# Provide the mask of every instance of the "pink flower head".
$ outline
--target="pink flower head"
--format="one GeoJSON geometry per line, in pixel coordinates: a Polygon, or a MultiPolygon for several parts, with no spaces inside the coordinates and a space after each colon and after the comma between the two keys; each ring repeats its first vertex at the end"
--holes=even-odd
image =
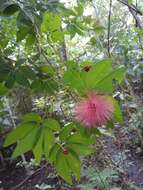
{"type": "Polygon", "coordinates": [[[88,94],[87,98],[83,99],[82,101],[78,103],[75,109],[75,118],[78,122],[82,123],[85,127],[90,128],[94,128],[105,124],[111,119],[113,111],[114,111],[113,107],[113,103],[110,97],[105,95],[99,95],[94,92],[88,94]]]}

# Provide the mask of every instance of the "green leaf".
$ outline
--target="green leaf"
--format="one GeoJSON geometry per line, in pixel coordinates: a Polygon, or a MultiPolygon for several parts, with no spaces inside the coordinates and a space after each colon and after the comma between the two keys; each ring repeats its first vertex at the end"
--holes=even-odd
{"type": "Polygon", "coordinates": [[[43,91],[48,93],[48,94],[52,95],[57,91],[58,87],[58,86],[57,82],[56,82],[52,80],[49,80],[42,83],[42,89],[43,91]]]}
{"type": "Polygon", "coordinates": [[[23,86],[28,87],[30,86],[30,84],[27,78],[24,73],[19,70],[19,71],[16,72],[15,77],[17,83],[23,86]]]}
{"type": "Polygon", "coordinates": [[[114,124],[113,121],[109,121],[106,126],[107,126],[108,129],[113,129],[114,128],[114,124]]]}
{"type": "Polygon", "coordinates": [[[5,86],[10,89],[14,86],[15,81],[15,77],[14,73],[9,73],[9,74],[6,81],[5,86]]]}
{"type": "Polygon", "coordinates": [[[71,124],[68,124],[65,126],[64,127],[61,131],[59,135],[59,136],[61,140],[61,141],[65,141],[68,137],[70,134],[72,129],[76,127],[75,126],[73,123],[69,123],[71,124]]]}
{"type": "Polygon", "coordinates": [[[33,128],[31,132],[30,130],[30,134],[29,132],[28,135],[19,142],[18,142],[16,147],[13,153],[12,157],[14,158],[25,153],[25,152],[29,151],[33,149],[37,141],[39,133],[40,128],[33,128]]]}
{"type": "Polygon", "coordinates": [[[84,30],[76,23],[72,23],[68,26],[68,30],[70,33],[72,38],[73,37],[74,37],[76,33],[82,36],[84,35],[84,30]]]}
{"type": "Polygon", "coordinates": [[[112,60],[110,59],[106,59],[104,60],[103,60],[99,62],[94,65],[91,66],[91,70],[88,72],[84,72],[84,77],[85,77],[88,88],[94,88],[95,84],[99,82],[101,80],[108,74],[109,74],[110,71],[112,71],[112,60]]]}
{"type": "Polygon", "coordinates": [[[74,9],[77,14],[77,16],[82,16],[84,9],[83,4],[82,3],[78,3],[78,6],[75,6],[74,9]]]}
{"type": "Polygon", "coordinates": [[[51,39],[52,37],[53,42],[63,42],[64,40],[64,32],[58,31],[54,31],[56,32],[52,32],[51,39]]]}
{"type": "Polygon", "coordinates": [[[84,145],[80,143],[67,143],[66,146],[68,148],[74,150],[74,153],[75,151],[77,155],[79,155],[84,156],[89,155],[95,152],[96,151],[92,148],[88,146],[84,145]]]}
{"type": "Polygon", "coordinates": [[[122,121],[123,123],[123,118],[122,114],[121,109],[118,102],[113,98],[114,109],[113,116],[113,121],[121,123],[122,121]]]}
{"type": "Polygon", "coordinates": [[[41,122],[41,116],[40,118],[39,114],[32,112],[33,113],[29,113],[22,116],[19,118],[24,122],[33,122],[31,121],[36,122],[41,122]]]}
{"type": "Polygon", "coordinates": [[[21,10],[18,15],[17,18],[17,26],[20,30],[23,26],[24,27],[32,28],[33,20],[32,14],[30,17],[27,13],[27,11],[21,10]]]}
{"type": "Polygon", "coordinates": [[[69,87],[74,88],[76,89],[81,93],[85,92],[86,86],[80,72],[77,71],[73,71],[69,70],[70,71],[66,71],[64,74],[64,82],[65,84],[71,86],[69,87]]]}
{"type": "Polygon", "coordinates": [[[66,158],[66,154],[65,156],[62,152],[59,152],[57,156],[56,162],[56,166],[55,164],[58,173],[65,181],[71,185],[72,185],[72,179],[68,163],[66,158]]]}
{"type": "Polygon", "coordinates": [[[30,47],[35,43],[36,39],[35,35],[31,33],[32,34],[28,34],[28,36],[27,36],[25,45],[26,47],[30,47]]]}
{"type": "Polygon", "coordinates": [[[45,119],[43,123],[43,126],[47,127],[54,131],[60,131],[60,124],[58,123],[59,122],[51,118],[47,118],[49,119],[45,119]]]}
{"type": "Polygon", "coordinates": [[[4,15],[9,16],[13,15],[13,14],[19,10],[20,10],[20,6],[18,4],[10,2],[5,2],[3,5],[3,10],[2,10],[4,15]]]}
{"type": "Polygon", "coordinates": [[[44,131],[44,151],[46,159],[49,160],[49,153],[55,142],[55,138],[53,133],[52,130],[46,127],[45,127],[43,131],[44,131]]]}
{"type": "Polygon", "coordinates": [[[15,77],[16,81],[20,84],[24,86],[29,87],[30,85],[28,78],[29,79],[35,80],[34,79],[36,78],[36,74],[35,73],[30,67],[25,65],[26,66],[21,66],[19,70],[16,72],[15,77]]]}
{"type": "Polygon", "coordinates": [[[18,140],[24,138],[30,131],[36,127],[37,129],[37,125],[32,123],[22,123],[24,124],[20,124],[17,128],[12,130],[13,131],[9,133],[4,143],[4,147],[8,146],[14,143],[18,140]]]}
{"type": "Polygon", "coordinates": [[[36,74],[35,73],[30,66],[24,65],[26,66],[21,66],[20,69],[21,74],[23,74],[26,78],[31,79],[35,80],[34,79],[36,78],[36,74]]]}
{"type": "Polygon", "coordinates": [[[74,175],[76,176],[78,180],[80,180],[81,166],[80,160],[78,156],[74,151],[70,150],[69,154],[66,156],[65,156],[67,160],[69,166],[74,175]]]}
{"type": "Polygon", "coordinates": [[[118,80],[120,83],[123,79],[125,71],[125,67],[121,66],[123,67],[120,67],[116,69],[113,71],[112,71],[108,74],[102,79],[96,83],[95,82],[95,86],[94,88],[99,91],[103,92],[107,92],[106,93],[108,92],[111,93],[113,92],[113,84],[112,86],[113,79],[118,80]]]}
{"type": "Polygon", "coordinates": [[[60,148],[59,144],[56,143],[51,149],[49,153],[49,159],[51,162],[55,162],[56,160],[57,153],[58,153],[61,147],[60,148]]]}
{"type": "Polygon", "coordinates": [[[43,147],[44,135],[44,131],[42,128],[40,136],[33,150],[33,151],[35,158],[38,162],[40,162],[42,155],[43,151],[43,147]]]}
{"type": "Polygon", "coordinates": [[[95,37],[91,37],[90,40],[91,45],[94,46],[95,46],[97,41],[95,37]]]}
{"type": "Polygon", "coordinates": [[[96,25],[98,24],[94,25],[93,30],[97,33],[102,33],[105,29],[105,27],[101,25],[96,25]]]}
{"type": "Polygon", "coordinates": [[[61,18],[60,16],[49,12],[45,12],[43,16],[43,21],[41,25],[41,31],[47,33],[48,31],[52,32],[58,30],[60,30],[61,24],[61,18]]]}
{"type": "Polygon", "coordinates": [[[79,71],[79,67],[78,63],[73,60],[68,60],[66,63],[68,70],[69,71],[75,71],[73,70],[78,71],[79,71]]]}
{"type": "Polygon", "coordinates": [[[67,139],[67,143],[79,143],[85,145],[87,145],[92,144],[93,140],[91,138],[87,138],[87,137],[80,134],[80,133],[76,133],[72,135],[67,139]]]}
{"type": "Polygon", "coordinates": [[[2,83],[0,83],[0,96],[3,96],[7,94],[8,90],[6,86],[2,83]]]}
{"type": "MultiPolygon", "coordinates": [[[[0,58],[0,82],[3,81],[5,81],[6,80],[9,73],[14,69],[12,65],[13,64],[9,64],[11,63],[5,61],[5,60],[0,58]]],[[[3,85],[1,82],[0,85],[1,87],[1,83],[3,85]]]]}
{"type": "Polygon", "coordinates": [[[133,1],[134,0],[128,0],[128,4],[131,5],[133,1]]]}
{"type": "Polygon", "coordinates": [[[47,65],[43,65],[39,67],[39,69],[42,73],[49,74],[53,75],[54,74],[54,70],[52,66],[47,65]]]}
{"type": "Polygon", "coordinates": [[[31,84],[31,86],[30,86],[33,91],[36,92],[42,92],[43,88],[42,87],[42,82],[41,81],[36,79],[37,80],[34,80],[31,84]]]}
{"type": "Polygon", "coordinates": [[[17,40],[16,38],[17,42],[21,41],[26,38],[26,37],[28,34],[30,30],[30,28],[26,26],[22,26],[22,28],[21,26],[17,32],[17,37],[16,35],[17,40]]]}

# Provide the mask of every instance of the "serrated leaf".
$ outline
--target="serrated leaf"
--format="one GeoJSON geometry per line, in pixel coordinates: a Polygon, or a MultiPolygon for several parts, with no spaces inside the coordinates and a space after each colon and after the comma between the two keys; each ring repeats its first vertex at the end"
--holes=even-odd
{"type": "Polygon", "coordinates": [[[57,120],[50,118],[46,119],[43,121],[43,126],[47,127],[54,131],[60,131],[60,125],[57,120]]]}
{"type": "Polygon", "coordinates": [[[18,140],[24,138],[30,131],[36,127],[38,126],[35,124],[29,123],[25,123],[23,124],[19,124],[21,125],[17,126],[17,128],[12,130],[12,132],[10,132],[6,138],[5,142],[4,143],[4,147],[8,146],[14,143],[18,140]]]}
{"type": "Polygon", "coordinates": [[[41,122],[41,118],[39,114],[32,112],[27,114],[26,114],[20,117],[20,119],[24,122],[33,122],[31,121],[36,122],[41,122]]]}
{"type": "Polygon", "coordinates": [[[19,142],[18,142],[16,147],[12,155],[13,159],[14,158],[27,152],[33,149],[35,144],[37,141],[37,140],[39,133],[40,128],[33,128],[28,135],[19,142]]]}

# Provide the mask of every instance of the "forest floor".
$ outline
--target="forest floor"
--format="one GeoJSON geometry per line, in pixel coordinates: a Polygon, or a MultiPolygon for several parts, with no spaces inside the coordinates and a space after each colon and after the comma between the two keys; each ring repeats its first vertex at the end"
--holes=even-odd
{"type": "MultiPolygon", "coordinates": [[[[124,134],[123,127],[119,127],[117,126],[114,130],[114,137],[108,136],[110,137],[104,137],[101,139],[99,139],[99,153],[97,148],[96,154],[88,157],[84,161],[88,169],[88,166],[94,169],[98,167],[102,169],[107,168],[112,168],[118,172],[118,179],[110,181],[113,187],[115,186],[122,190],[143,190],[143,155],[140,147],[136,145],[134,141],[136,137],[136,134],[130,133],[124,134]]],[[[44,190],[42,189],[63,190],[81,190],[83,185],[83,189],[86,190],[86,185],[91,183],[89,177],[84,174],[82,178],[80,183],[76,183],[71,187],[66,184],[61,180],[55,176],[51,176],[51,173],[54,173],[50,165],[43,163],[41,167],[31,171],[28,175],[26,171],[23,167],[17,167],[15,163],[9,163],[4,167],[0,167],[0,190],[34,190],[39,189],[44,190]],[[36,184],[40,185],[36,187],[36,184]]],[[[95,185],[92,189],[99,190],[104,190],[104,188],[95,185]]],[[[109,190],[111,189],[109,186],[109,190]]]]}

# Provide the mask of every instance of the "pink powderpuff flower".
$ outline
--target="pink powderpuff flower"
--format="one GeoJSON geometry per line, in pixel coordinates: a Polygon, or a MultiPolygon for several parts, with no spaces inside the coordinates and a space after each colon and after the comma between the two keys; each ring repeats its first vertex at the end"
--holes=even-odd
{"type": "Polygon", "coordinates": [[[87,97],[77,104],[74,111],[75,115],[75,119],[79,122],[83,124],[83,126],[87,127],[88,128],[93,128],[104,125],[112,118],[112,114],[114,110],[113,103],[112,99],[109,96],[105,95],[99,95],[95,92],[92,92],[88,94],[87,97]]]}

